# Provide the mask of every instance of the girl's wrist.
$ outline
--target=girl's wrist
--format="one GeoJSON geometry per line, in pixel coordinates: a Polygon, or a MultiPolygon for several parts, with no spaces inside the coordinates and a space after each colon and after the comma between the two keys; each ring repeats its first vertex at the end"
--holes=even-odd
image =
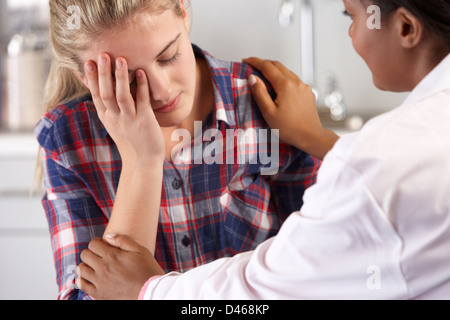
{"type": "Polygon", "coordinates": [[[142,157],[138,156],[128,157],[122,157],[122,170],[126,169],[134,171],[138,171],[142,172],[151,171],[163,167],[165,157],[162,155],[155,155],[151,157],[142,157]]]}

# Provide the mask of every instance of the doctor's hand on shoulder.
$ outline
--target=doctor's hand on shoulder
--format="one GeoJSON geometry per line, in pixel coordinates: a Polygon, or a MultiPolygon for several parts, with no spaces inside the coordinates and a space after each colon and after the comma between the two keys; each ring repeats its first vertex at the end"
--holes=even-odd
{"type": "Polygon", "coordinates": [[[339,138],[333,131],[324,129],[320,121],[316,106],[316,98],[311,88],[300,80],[298,76],[279,62],[261,59],[252,57],[242,60],[261,72],[272,85],[277,95],[276,99],[272,100],[262,80],[252,74],[249,78],[249,80],[255,100],[258,104],[263,116],[270,127],[279,130],[280,139],[319,159],[323,159],[328,152],[339,138]]]}

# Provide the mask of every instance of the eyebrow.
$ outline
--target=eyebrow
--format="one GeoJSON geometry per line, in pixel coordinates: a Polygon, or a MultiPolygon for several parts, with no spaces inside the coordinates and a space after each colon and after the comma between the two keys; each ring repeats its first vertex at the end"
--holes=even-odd
{"type": "MultiPolygon", "coordinates": [[[[180,32],[176,37],[165,46],[163,50],[161,50],[159,54],[156,55],[155,59],[159,58],[162,54],[163,55],[166,50],[167,50],[180,38],[181,34],[180,32]]],[[[132,73],[136,71],[137,69],[135,70],[128,70],[129,73],[132,73]]]]}

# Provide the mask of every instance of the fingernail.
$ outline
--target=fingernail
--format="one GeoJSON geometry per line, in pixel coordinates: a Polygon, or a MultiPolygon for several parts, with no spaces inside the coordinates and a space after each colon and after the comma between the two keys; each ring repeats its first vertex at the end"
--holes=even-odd
{"type": "Polygon", "coordinates": [[[116,69],[118,70],[122,70],[123,66],[124,65],[122,60],[120,59],[116,59],[116,69]]]}
{"type": "Polygon", "coordinates": [[[250,75],[248,79],[250,86],[254,86],[256,84],[257,80],[255,76],[254,75],[250,75]]]}
{"type": "Polygon", "coordinates": [[[75,289],[81,289],[81,279],[79,276],[75,281],[75,289]]]}
{"type": "Polygon", "coordinates": [[[112,238],[116,237],[116,234],[107,234],[106,233],[105,238],[110,239],[114,239],[112,238]]]}
{"type": "Polygon", "coordinates": [[[94,73],[94,67],[92,63],[93,62],[88,61],[90,62],[88,62],[85,64],[85,68],[86,72],[92,73],[93,71],[94,73]]]}
{"type": "Polygon", "coordinates": [[[106,66],[107,62],[107,58],[103,55],[102,54],[99,58],[99,65],[103,67],[106,66]]]}

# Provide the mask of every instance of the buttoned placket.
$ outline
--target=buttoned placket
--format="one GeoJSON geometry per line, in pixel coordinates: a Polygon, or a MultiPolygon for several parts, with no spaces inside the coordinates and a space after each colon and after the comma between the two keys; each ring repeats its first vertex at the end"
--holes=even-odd
{"type": "Polygon", "coordinates": [[[178,165],[166,160],[164,168],[164,176],[166,188],[166,194],[170,209],[171,203],[170,199],[183,199],[183,205],[174,206],[168,211],[173,213],[170,219],[177,223],[183,222],[185,231],[176,231],[173,235],[175,245],[176,243],[175,253],[180,261],[191,261],[196,264],[199,249],[194,244],[194,240],[190,231],[193,218],[192,205],[185,199],[190,199],[191,197],[189,188],[187,184],[189,180],[190,165],[186,164],[178,165]]]}

